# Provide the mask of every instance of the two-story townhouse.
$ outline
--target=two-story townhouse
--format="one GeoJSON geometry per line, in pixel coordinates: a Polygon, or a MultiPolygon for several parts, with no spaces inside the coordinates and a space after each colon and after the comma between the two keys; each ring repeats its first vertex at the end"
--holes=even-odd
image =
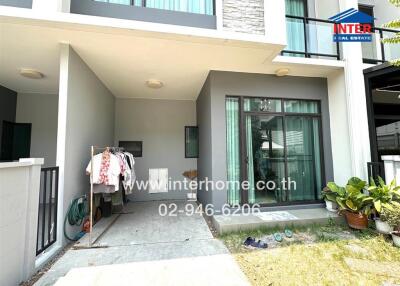
{"type": "MultiPolygon", "coordinates": [[[[63,223],[70,200],[88,192],[88,180],[85,169],[90,159],[90,146],[117,146],[123,141],[138,142],[143,155],[135,158],[137,180],[149,180],[149,169],[166,168],[171,180],[181,180],[183,171],[196,169],[199,181],[249,181],[250,188],[229,185],[222,188],[198,188],[198,202],[218,211],[225,205],[259,205],[267,209],[321,207],[320,191],[329,180],[342,184],[351,176],[368,177],[368,163],[380,161],[371,148],[371,122],[377,125],[378,137],[398,121],[398,103],[387,87],[398,81],[398,69],[390,69],[391,79],[365,88],[364,69],[399,56],[400,47],[382,45],[379,40],[394,33],[380,28],[382,24],[400,15],[386,1],[326,0],[169,0],[0,0],[0,130],[17,130],[19,145],[3,132],[1,160],[11,160],[26,155],[45,158],[44,165],[59,167],[58,194],[47,194],[47,212],[53,215],[55,229],[50,232],[51,226],[42,226],[48,241],[54,241],[43,262],[63,245],[63,223]],[[375,17],[373,43],[333,43],[333,22],[328,18],[350,8],[356,8],[375,17]],[[198,126],[198,151],[192,156],[186,156],[185,127],[198,126]],[[288,177],[297,182],[295,191],[287,191],[279,184],[288,177]],[[255,187],[258,181],[273,181],[277,185],[271,189],[255,187]],[[377,111],[391,104],[393,111],[389,117],[377,111]]],[[[130,201],[185,200],[189,191],[181,189],[152,193],[135,189],[130,201]]],[[[388,142],[378,138],[376,142],[388,142]]]]}

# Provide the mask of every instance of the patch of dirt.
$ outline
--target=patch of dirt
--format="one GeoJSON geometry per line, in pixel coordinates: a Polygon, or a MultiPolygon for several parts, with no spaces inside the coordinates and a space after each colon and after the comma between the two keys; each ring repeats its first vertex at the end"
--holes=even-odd
{"type": "Polygon", "coordinates": [[[322,231],[322,232],[317,233],[321,236],[322,236],[327,239],[336,240],[351,240],[356,238],[356,236],[355,234],[348,231],[344,231],[334,232],[336,233],[322,231]]]}
{"type": "Polygon", "coordinates": [[[31,286],[33,285],[47,272],[58,260],[60,258],[70,249],[72,248],[75,243],[76,242],[72,242],[68,244],[62,249],[62,250],[41,269],[36,273],[27,281],[20,283],[20,286],[31,286]]]}
{"type": "Polygon", "coordinates": [[[214,238],[217,238],[218,234],[217,230],[215,228],[212,222],[212,220],[210,216],[207,216],[204,212],[203,216],[212,234],[214,238]]]}
{"type": "Polygon", "coordinates": [[[367,250],[364,248],[358,245],[354,244],[350,244],[343,246],[350,251],[357,254],[361,254],[366,255],[368,254],[368,250],[367,250]]]}
{"type": "Polygon", "coordinates": [[[361,259],[345,258],[345,262],[353,271],[355,270],[362,273],[369,272],[378,275],[386,275],[392,277],[400,278],[400,263],[396,262],[388,262],[374,261],[361,259]]]}

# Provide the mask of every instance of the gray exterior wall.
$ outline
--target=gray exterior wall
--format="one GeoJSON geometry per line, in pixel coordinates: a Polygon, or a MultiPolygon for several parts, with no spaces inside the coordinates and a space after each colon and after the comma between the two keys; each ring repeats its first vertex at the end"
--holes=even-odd
{"type": "Polygon", "coordinates": [[[102,2],[98,2],[91,0],[71,0],[71,7],[70,9],[71,13],[90,15],[106,17],[132,20],[167,24],[178,25],[202,28],[216,29],[216,17],[213,15],[206,15],[159,9],[125,5],[102,2]]]}
{"type": "MultiPolygon", "coordinates": [[[[184,126],[196,126],[196,104],[194,101],[172,100],[142,99],[116,99],[115,141],[116,146],[119,141],[143,141],[143,157],[135,158],[135,169],[138,181],[147,181],[149,176],[149,168],[168,168],[168,176],[173,180],[183,181],[182,172],[189,170],[193,170],[197,168],[197,159],[185,158],[184,126]]],[[[148,191],[138,191],[136,187],[133,194],[128,197],[134,201],[164,200],[173,199],[186,199],[187,196],[185,190],[171,190],[167,193],[148,194],[148,191]]]]}
{"type": "Polygon", "coordinates": [[[2,127],[3,121],[8,121],[15,122],[16,117],[17,99],[17,93],[11,90],[0,85],[0,150],[1,152],[2,134],[2,127]]]}
{"type": "MultiPolygon", "coordinates": [[[[90,188],[89,178],[86,174],[86,167],[90,160],[90,146],[113,146],[114,136],[114,123],[115,101],[114,96],[72,48],[69,48],[68,64],[67,103],[66,128],[66,139],[64,171],[64,189],[63,204],[64,208],[63,213],[59,214],[63,220],[65,216],[71,200],[89,192],[90,188]]],[[[59,110],[63,109],[60,105],[59,110]]]]}
{"type": "Polygon", "coordinates": [[[32,0],[0,0],[0,7],[1,5],[8,6],[24,8],[32,8],[32,0]]]}
{"type": "Polygon", "coordinates": [[[241,32],[245,33],[254,34],[265,35],[264,5],[264,0],[223,0],[223,24],[224,30],[235,32],[241,32]]]}
{"type": "MultiPolygon", "coordinates": [[[[197,121],[199,129],[199,156],[197,164],[198,174],[198,181],[205,181],[207,177],[210,181],[212,178],[212,137],[211,130],[212,132],[211,121],[212,116],[211,111],[211,80],[209,75],[197,99],[196,110],[197,108],[197,121]]],[[[198,200],[204,204],[212,204],[212,192],[202,188],[198,190],[198,200]]]]}
{"type": "MultiPolygon", "coordinates": [[[[321,101],[322,117],[323,140],[325,171],[327,181],[333,180],[333,170],[330,131],[329,110],[327,80],[323,78],[297,77],[278,77],[270,75],[239,73],[211,71],[205,86],[210,86],[210,95],[206,92],[202,92],[197,100],[199,129],[204,129],[200,134],[202,144],[205,136],[211,138],[211,150],[207,150],[204,158],[201,152],[198,161],[198,166],[207,166],[208,169],[211,163],[211,169],[207,172],[211,172],[211,179],[215,181],[221,180],[227,181],[226,160],[226,131],[225,108],[225,99],[227,95],[282,98],[312,99],[321,101]],[[211,128],[207,123],[207,116],[211,118],[211,128]],[[207,113],[211,111],[211,116],[207,113]],[[210,97],[211,101],[206,99],[210,97]]],[[[216,209],[220,209],[227,201],[227,191],[215,191],[211,193],[212,203],[216,209]]],[[[203,203],[209,203],[209,198],[205,195],[203,203]]]]}
{"type": "Polygon", "coordinates": [[[57,135],[58,113],[58,94],[33,94],[19,93],[17,99],[17,103],[16,122],[23,123],[32,123],[31,144],[31,158],[44,158],[44,167],[52,167],[56,166],[57,135]]]}

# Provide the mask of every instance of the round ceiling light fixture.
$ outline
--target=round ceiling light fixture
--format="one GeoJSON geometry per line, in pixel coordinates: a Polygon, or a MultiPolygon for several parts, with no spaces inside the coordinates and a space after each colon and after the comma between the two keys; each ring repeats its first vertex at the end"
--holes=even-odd
{"type": "Polygon", "coordinates": [[[20,75],[26,77],[26,78],[35,79],[40,79],[44,77],[44,75],[39,71],[35,69],[27,68],[21,68],[20,71],[20,75]]]}
{"type": "Polygon", "coordinates": [[[146,81],[146,84],[149,88],[158,89],[164,86],[163,82],[159,80],[155,79],[150,79],[146,81]]]}
{"type": "Polygon", "coordinates": [[[276,69],[275,74],[276,76],[281,77],[288,75],[290,71],[288,68],[281,68],[277,70],[276,69]]]}

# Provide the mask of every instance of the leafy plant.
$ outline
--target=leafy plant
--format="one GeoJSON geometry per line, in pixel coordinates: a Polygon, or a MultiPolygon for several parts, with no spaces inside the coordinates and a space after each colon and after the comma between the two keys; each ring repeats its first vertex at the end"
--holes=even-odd
{"type": "MultiPolygon", "coordinates": [[[[336,199],[338,195],[336,192],[332,191],[329,187],[330,184],[335,184],[333,183],[328,183],[328,186],[323,189],[322,192],[322,198],[325,200],[329,201],[334,202],[336,203],[336,199]]],[[[333,188],[335,188],[334,186],[333,188]]]]}
{"type": "Polygon", "coordinates": [[[331,197],[336,196],[336,200],[341,210],[346,210],[354,213],[358,213],[368,215],[371,213],[372,207],[373,198],[363,192],[368,184],[359,178],[354,177],[350,179],[345,187],[341,187],[332,182],[328,183],[329,190],[333,193],[331,197]]]}
{"type": "MultiPolygon", "coordinates": [[[[387,38],[382,40],[383,43],[388,44],[400,44],[400,31],[393,36],[394,37],[387,38]]],[[[383,25],[385,28],[400,29],[400,19],[397,19],[383,25]]],[[[391,3],[398,8],[400,7],[400,0],[389,0],[390,4],[391,3]]],[[[391,62],[391,63],[396,66],[400,66],[400,59],[398,59],[391,62]]]]}
{"type": "Polygon", "coordinates": [[[389,204],[389,206],[382,207],[381,219],[383,218],[390,226],[397,230],[400,230],[400,203],[393,201],[389,204]]]}
{"type": "Polygon", "coordinates": [[[395,178],[388,186],[381,177],[378,177],[378,186],[375,182],[371,177],[371,183],[368,189],[370,195],[373,199],[374,208],[379,214],[382,212],[382,208],[386,207],[387,208],[391,208],[391,202],[396,198],[400,198],[400,186],[396,186],[396,182],[395,178]]]}

